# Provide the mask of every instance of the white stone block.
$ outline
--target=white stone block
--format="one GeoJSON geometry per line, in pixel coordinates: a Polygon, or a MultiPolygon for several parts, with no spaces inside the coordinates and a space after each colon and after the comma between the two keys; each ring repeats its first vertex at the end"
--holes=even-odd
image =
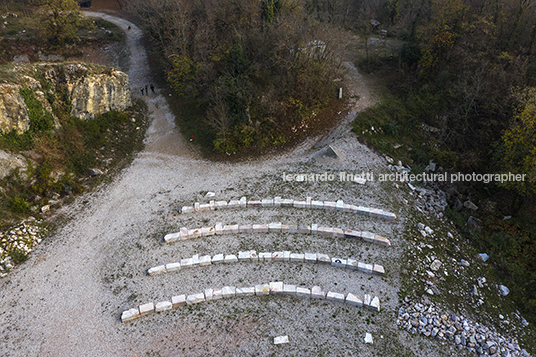
{"type": "Polygon", "coordinates": [[[367,294],[364,294],[363,305],[363,307],[368,308],[370,307],[370,302],[371,304],[372,299],[371,295],[367,294]]]}
{"type": "Polygon", "coordinates": [[[186,301],[187,305],[191,305],[206,301],[205,300],[205,298],[204,293],[198,293],[196,294],[188,295],[186,299],[186,301]]]}
{"type": "Polygon", "coordinates": [[[230,264],[235,263],[239,260],[238,259],[236,255],[230,254],[231,255],[226,255],[224,259],[224,263],[226,264],[230,264]]]}
{"type": "Polygon", "coordinates": [[[200,204],[199,207],[199,211],[201,212],[206,211],[210,211],[211,209],[211,207],[209,203],[205,203],[207,204],[200,204]]]}
{"type": "Polygon", "coordinates": [[[357,270],[358,268],[358,261],[354,259],[350,258],[347,258],[346,263],[346,268],[353,269],[353,270],[357,270]]]}
{"type": "Polygon", "coordinates": [[[243,197],[241,197],[239,203],[240,201],[240,207],[242,208],[246,208],[247,206],[247,200],[245,196],[243,197]]]}
{"type": "Polygon", "coordinates": [[[191,258],[184,258],[186,259],[181,259],[180,264],[182,269],[183,268],[189,268],[194,266],[194,260],[191,258]]]}
{"type": "Polygon", "coordinates": [[[328,201],[324,201],[324,209],[327,210],[336,210],[336,202],[328,201]]]}
{"type": "Polygon", "coordinates": [[[215,234],[220,235],[222,234],[223,226],[222,222],[216,222],[215,227],[215,234]]]}
{"type": "Polygon", "coordinates": [[[258,207],[262,207],[262,201],[258,200],[251,200],[253,201],[249,201],[247,202],[247,206],[248,208],[252,207],[250,208],[258,207]]]}
{"type": "Polygon", "coordinates": [[[259,258],[257,252],[254,250],[250,250],[251,257],[251,261],[256,262],[258,262],[259,258]]]}
{"type": "MultiPolygon", "coordinates": [[[[210,228],[208,227],[203,227],[199,230],[201,231],[201,236],[204,237],[209,235],[210,228]]],[[[214,234],[213,232],[212,234],[214,234]]]]}
{"type": "Polygon", "coordinates": [[[314,209],[322,209],[324,208],[324,204],[323,201],[321,201],[313,200],[311,203],[311,208],[314,209]]]}
{"type": "Polygon", "coordinates": [[[236,287],[232,286],[226,286],[222,288],[222,294],[223,298],[227,298],[234,297],[236,294],[236,287]]]}
{"type": "Polygon", "coordinates": [[[180,240],[186,240],[190,238],[189,233],[189,232],[188,228],[184,227],[183,227],[181,228],[180,229],[180,240]]]}
{"type": "Polygon", "coordinates": [[[299,234],[310,234],[311,232],[311,227],[306,225],[298,225],[297,229],[299,234]]]}
{"type": "Polygon", "coordinates": [[[199,266],[206,266],[211,265],[211,260],[212,260],[210,255],[207,255],[199,257],[199,266]]]}
{"type": "Polygon", "coordinates": [[[272,261],[283,261],[283,252],[274,252],[270,255],[272,256],[272,261]]]}
{"type": "Polygon", "coordinates": [[[333,228],[329,227],[318,227],[318,231],[317,229],[318,234],[325,236],[333,237],[333,228]]]}
{"type": "Polygon", "coordinates": [[[375,311],[380,312],[380,302],[378,297],[376,295],[371,301],[369,307],[370,309],[375,311]]]}
{"type": "Polygon", "coordinates": [[[331,265],[335,267],[343,268],[346,267],[346,259],[344,259],[332,257],[331,260],[331,265]]]}
{"type": "Polygon", "coordinates": [[[386,246],[391,246],[391,241],[390,243],[389,239],[376,235],[375,235],[374,239],[374,243],[379,245],[386,246]]]}
{"type": "Polygon", "coordinates": [[[251,233],[253,232],[252,225],[248,224],[244,225],[239,226],[239,233],[251,233]]]}
{"type": "Polygon", "coordinates": [[[318,232],[318,224],[312,224],[311,227],[311,234],[317,234],[318,232]]]}
{"type": "Polygon", "coordinates": [[[336,201],[336,210],[339,211],[343,211],[344,207],[344,203],[343,200],[340,200],[336,201]]]}
{"type": "Polygon", "coordinates": [[[239,288],[236,288],[236,296],[248,296],[255,295],[255,287],[243,287],[239,288]]]}
{"type": "Polygon", "coordinates": [[[248,251],[239,251],[238,256],[238,260],[241,261],[251,261],[251,253],[248,249],[248,251]]]}
{"type": "Polygon", "coordinates": [[[296,225],[282,225],[282,229],[281,232],[284,233],[289,233],[294,234],[298,232],[297,227],[296,225]]]}
{"type": "Polygon", "coordinates": [[[373,265],[371,264],[367,264],[362,262],[358,262],[358,270],[364,273],[371,274],[372,274],[373,270],[373,265]]]}
{"type": "Polygon", "coordinates": [[[296,296],[301,297],[311,297],[311,290],[307,288],[300,287],[296,287],[296,296]]]}
{"type": "Polygon", "coordinates": [[[280,295],[283,293],[283,289],[284,283],[282,282],[270,282],[269,287],[270,285],[270,294],[275,295],[280,295]]]}
{"type": "Polygon", "coordinates": [[[178,232],[174,233],[166,234],[164,237],[164,241],[167,243],[171,243],[179,240],[180,238],[180,232],[178,232]]]}
{"type": "Polygon", "coordinates": [[[305,258],[303,253],[291,253],[290,256],[290,261],[293,262],[304,262],[304,260],[305,258]]]}
{"type": "Polygon", "coordinates": [[[210,210],[213,211],[215,210],[215,202],[216,201],[212,200],[210,201],[209,202],[210,210]]]}
{"type": "Polygon", "coordinates": [[[126,310],[122,312],[121,319],[122,323],[124,323],[130,321],[131,321],[140,317],[139,309],[137,308],[131,308],[133,309],[126,310]]]}
{"type": "Polygon", "coordinates": [[[273,200],[274,206],[275,207],[281,207],[281,197],[274,197],[274,202],[273,200]]]}
{"type": "Polygon", "coordinates": [[[274,344],[277,345],[282,344],[289,343],[289,340],[287,335],[283,336],[278,336],[274,338],[274,344]]]}
{"type": "Polygon", "coordinates": [[[273,222],[268,224],[268,228],[269,232],[281,232],[282,226],[283,225],[279,222],[273,222]]]}
{"type": "Polygon", "coordinates": [[[370,208],[361,206],[358,206],[356,210],[356,213],[361,215],[370,216],[370,208]]]}
{"type": "Polygon", "coordinates": [[[178,308],[178,307],[186,305],[186,295],[184,294],[181,295],[173,296],[171,300],[173,309],[174,308],[178,308]]]}
{"type": "Polygon", "coordinates": [[[328,255],[321,253],[317,253],[317,262],[320,263],[327,264],[331,264],[331,259],[328,255]]]}
{"type": "Polygon", "coordinates": [[[383,276],[385,275],[385,271],[383,266],[382,265],[374,264],[373,267],[372,274],[374,275],[383,276]]]}
{"type": "Polygon", "coordinates": [[[205,301],[210,301],[214,300],[214,298],[213,294],[214,290],[211,288],[204,290],[205,301]]]}
{"type": "Polygon", "coordinates": [[[161,274],[166,273],[166,269],[165,265],[159,265],[161,266],[152,267],[149,269],[148,269],[147,273],[151,276],[153,276],[161,274]]]}
{"type": "Polygon", "coordinates": [[[281,202],[281,207],[293,207],[294,201],[291,199],[282,199],[281,202]]]}
{"type": "Polygon", "coordinates": [[[236,208],[240,207],[240,201],[236,200],[230,200],[228,204],[227,205],[228,208],[236,208]]]}
{"type": "Polygon", "coordinates": [[[373,342],[373,338],[371,334],[367,332],[365,336],[364,341],[365,343],[369,343],[372,344],[373,342]]]}
{"type": "Polygon", "coordinates": [[[345,295],[340,293],[329,291],[326,296],[326,298],[327,300],[339,302],[344,303],[345,299],[345,295]]]}
{"type": "Polygon", "coordinates": [[[304,201],[294,201],[293,203],[293,207],[296,208],[306,208],[307,206],[306,202],[304,201]]]}
{"type": "Polygon", "coordinates": [[[346,213],[355,213],[357,209],[357,206],[353,205],[345,204],[344,203],[342,211],[346,213]]]}
{"type": "Polygon", "coordinates": [[[361,234],[362,239],[366,242],[372,243],[374,242],[375,234],[370,232],[364,231],[362,231],[361,234]]]}
{"type": "Polygon", "coordinates": [[[296,285],[288,284],[284,284],[283,289],[283,294],[285,295],[289,295],[296,296],[296,289],[297,289],[296,285]]]}
{"type": "Polygon", "coordinates": [[[304,256],[304,261],[310,263],[317,263],[317,254],[315,253],[305,253],[304,256]]]}
{"type": "Polygon", "coordinates": [[[343,238],[345,237],[344,232],[342,229],[338,228],[333,228],[333,237],[339,238],[343,238]]]}
{"type": "Polygon", "coordinates": [[[193,229],[188,231],[188,236],[191,238],[196,238],[201,237],[201,229],[197,228],[199,229],[193,229]]]}
{"type": "Polygon", "coordinates": [[[227,208],[228,205],[226,201],[217,201],[214,203],[214,207],[216,210],[223,209],[227,208]]]}
{"type": "Polygon", "coordinates": [[[184,214],[190,213],[194,212],[194,208],[191,206],[185,206],[181,208],[181,213],[184,214]]]}
{"type": "Polygon", "coordinates": [[[155,307],[155,312],[161,312],[169,310],[173,309],[172,308],[172,303],[169,301],[161,301],[163,302],[158,302],[155,307]]]}
{"type": "Polygon", "coordinates": [[[192,258],[192,262],[193,266],[199,266],[200,261],[199,260],[199,254],[195,254],[192,258]]]}
{"type": "Polygon", "coordinates": [[[270,252],[262,252],[260,253],[259,254],[259,261],[267,262],[272,260],[272,253],[270,252]]]}
{"type": "Polygon", "coordinates": [[[262,199],[261,203],[262,207],[273,207],[274,205],[274,200],[272,199],[262,199]]]}
{"type": "Polygon", "coordinates": [[[354,182],[362,185],[366,184],[366,179],[359,177],[354,177],[353,183],[354,182]]]}
{"type": "Polygon", "coordinates": [[[396,215],[395,214],[390,212],[386,212],[384,211],[381,218],[387,220],[392,221],[396,219],[396,215]]]}
{"type": "Polygon", "coordinates": [[[370,217],[375,218],[382,218],[383,212],[383,210],[379,209],[371,208],[370,211],[370,217]]]}
{"type": "Polygon", "coordinates": [[[222,254],[217,254],[212,257],[212,264],[219,264],[224,263],[224,255],[222,254]]]}
{"type": "Polygon", "coordinates": [[[284,261],[289,262],[290,260],[290,256],[291,252],[289,251],[283,251],[282,257],[282,261],[284,261]]]}
{"type": "Polygon", "coordinates": [[[311,290],[311,296],[312,298],[321,299],[325,299],[326,295],[324,291],[322,291],[321,287],[317,286],[313,286],[311,290]]]}
{"type": "Polygon", "coordinates": [[[363,306],[363,300],[357,295],[352,293],[348,293],[346,297],[346,298],[345,302],[350,305],[361,307],[363,306]]]}
{"type": "Polygon", "coordinates": [[[268,284],[258,284],[260,285],[255,285],[255,295],[269,295],[270,291],[270,285],[268,284]]]}
{"type": "Polygon", "coordinates": [[[199,202],[195,202],[193,206],[194,207],[194,211],[197,212],[201,211],[200,210],[200,204],[199,202]]]}
{"type": "Polygon", "coordinates": [[[223,293],[222,289],[216,288],[217,289],[213,289],[213,300],[218,300],[223,298],[223,293]]]}
{"type": "Polygon", "coordinates": [[[306,208],[311,208],[312,198],[313,197],[308,197],[310,196],[306,197],[306,208]]]}
{"type": "Polygon", "coordinates": [[[358,239],[362,239],[361,236],[361,232],[359,231],[349,230],[345,230],[344,233],[345,237],[348,238],[358,239]]]}
{"type": "Polygon", "coordinates": [[[252,228],[254,233],[267,233],[269,232],[268,225],[266,224],[254,224],[252,228]]]}
{"type": "Polygon", "coordinates": [[[181,266],[179,262],[175,262],[177,263],[170,263],[166,264],[166,270],[167,272],[171,272],[180,270],[181,266]]]}
{"type": "Polygon", "coordinates": [[[151,302],[139,306],[140,317],[154,312],[154,304],[151,302]]]}

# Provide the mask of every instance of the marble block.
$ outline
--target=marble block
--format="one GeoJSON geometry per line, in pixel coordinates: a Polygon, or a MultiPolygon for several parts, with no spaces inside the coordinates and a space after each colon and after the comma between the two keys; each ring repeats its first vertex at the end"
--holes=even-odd
{"type": "Polygon", "coordinates": [[[255,294],[258,295],[269,295],[270,291],[270,285],[268,284],[257,284],[259,285],[255,285],[255,294]]]}
{"type": "Polygon", "coordinates": [[[170,263],[166,264],[166,270],[167,272],[171,272],[180,270],[181,266],[179,262],[174,262],[176,263],[170,263]]]}
{"type": "Polygon", "coordinates": [[[189,232],[188,228],[184,227],[183,227],[181,228],[180,229],[180,240],[186,240],[190,238],[189,233],[189,232]]]}
{"type": "Polygon", "coordinates": [[[158,302],[155,306],[155,312],[161,312],[169,310],[173,309],[172,308],[172,303],[169,301],[161,301],[163,302],[158,302]]]}
{"type": "Polygon", "coordinates": [[[344,234],[346,238],[361,239],[361,232],[359,231],[350,230],[346,230],[345,229],[344,234]]]}
{"type": "Polygon", "coordinates": [[[357,295],[352,293],[348,293],[346,297],[346,298],[345,302],[350,305],[361,307],[363,306],[363,300],[357,295]]]}
{"type": "Polygon", "coordinates": [[[380,312],[380,302],[378,297],[376,295],[371,301],[369,307],[371,310],[375,311],[380,312]]]}
{"type": "Polygon", "coordinates": [[[247,200],[245,196],[240,198],[239,203],[241,208],[246,208],[247,206],[247,200]]]}
{"type": "Polygon", "coordinates": [[[342,268],[346,267],[346,259],[344,259],[332,257],[331,260],[331,265],[337,267],[342,268]]]}
{"type": "Polygon", "coordinates": [[[296,294],[296,289],[297,289],[296,285],[288,284],[284,284],[283,289],[283,294],[286,295],[290,295],[295,296],[296,294]]]}
{"type": "Polygon", "coordinates": [[[317,262],[320,263],[327,264],[331,264],[331,259],[328,255],[321,253],[317,253],[317,262]]]}
{"type": "Polygon", "coordinates": [[[224,255],[222,254],[217,254],[212,257],[212,264],[220,264],[224,262],[224,255]]]}
{"type": "Polygon", "coordinates": [[[328,201],[324,201],[324,207],[322,207],[326,210],[336,210],[336,202],[328,201]]]}
{"type": "Polygon", "coordinates": [[[212,264],[212,260],[210,255],[207,255],[199,257],[199,266],[207,266],[212,264]]]}
{"type": "Polygon", "coordinates": [[[391,241],[390,243],[389,239],[376,235],[374,238],[374,243],[379,245],[386,246],[391,246],[391,241]]]}
{"type": "Polygon", "coordinates": [[[188,295],[186,299],[186,301],[187,305],[191,305],[206,301],[205,300],[205,298],[204,293],[198,293],[196,294],[188,295]]]}
{"type": "Polygon", "coordinates": [[[281,202],[281,207],[293,207],[294,201],[290,199],[282,199],[281,202]]]}
{"type": "Polygon", "coordinates": [[[296,296],[301,297],[311,297],[311,290],[307,288],[300,287],[296,287],[296,296]]]}
{"type": "Polygon", "coordinates": [[[194,262],[193,258],[183,258],[185,259],[181,259],[180,264],[182,269],[183,268],[189,268],[194,267],[194,262]]]}
{"type": "Polygon", "coordinates": [[[310,234],[311,232],[311,227],[306,225],[298,225],[297,229],[298,233],[303,234],[310,234]]]}
{"type": "Polygon", "coordinates": [[[392,221],[396,219],[396,215],[395,214],[390,212],[386,212],[384,211],[381,218],[383,219],[392,221]]]}
{"type": "Polygon", "coordinates": [[[317,229],[318,234],[326,236],[328,236],[332,237],[333,235],[333,228],[329,227],[318,227],[318,231],[317,229]]]}
{"type": "Polygon", "coordinates": [[[372,274],[373,270],[373,265],[371,264],[367,264],[362,262],[358,262],[358,270],[365,273],[370,274],[372,274]]]}
{"type": "Polygon", "coordinates": [[[206,211],[210,211],[211,209],[211,207],[209,203],[205,204],[200,204],[199,207],[199,211],[201,212],[206,211]]]}
{"type": "Polygon", "coordinates": [[[247,202],[247,206],[248,208],[253,207],[251,208],[256,207],[262,207],[262,201],[258,200],[252,200],[247,202]]]}
{"type": "Polygon", "coordinates": [[[236,294],[236,287],[232,286],[226,286],[222,288],[222,294],[223,298],[227,298],[234,297],[236,294]]]}
{"type": "Polygon", "coordinates": [[[314,298],[321,299],[325,299],[326,294],[324,293],[326,292],[322,291],[321,287],[317,286],[313,286],[311,290],[311,297],[314,298]]]}
{"type": "Polygon", "coordinates": [[[373,267],[372,274],[374,275],[383,276],[385,275],[385,271],[383,266],[382,265],[374,264],[373,267]]]}
{"type": "Polygon", "coordinates": [[[361,206],[358,206],[356,210],[356,213],[362,215],[369,216],[370,214],[370,208],[361,206]]]}
{"type": "Polygon", "coordinates": [[[367,231],[362,231],[361,234],[362,239],[366,242],[372,243],[374,242],[375,234],[367,231]]]}
{"type": "Polygon", "coordinates": [[[317,254],[315,253],[305,253],[304,256],[304,261],[310,263],[317,263],[317,254]]]}
{"type": "Polygon", "coordinates": [[[139,306],[139,308],[140,316],[144,316],[146,315],[154,312],[154,305],[151,301],[151,303],[147,303],[139,306]]]}
{"type": "Polygon", "coordinates": [[[368,308],[370,307],[370,302],[371,304],[372,299],[371,295],[367,294],[364,294],[363,305],[363,307],[368,308]]]}
{"type": "Polygon", "coordinates": [[[318,224],[312,224],[311,227],[311,234],[317,234],[318,232],[318,224]]]}
{"type": "Polygon", "coordinates": [[[383,210],[379,209],[371,208],[370,211],[370,217],[375,218],[382,218],[383,212],[383,210]]]}
{"type": "Polygon", "coordinates": [[[194,207],[190,206],[183,206],[181,209],[181,213],[183,214],[190,213],[194,212],[194,207]]]}
{"type": "Polygon", "coordinates": [[[252,225],[248,224],[240,226],[239,227],[239,233],[251,233],[253,232],[252,225]]]}
{"type": "Polygon", "coordinates": [[[236,208],[240,207],[240,201],[236,200],[230,200],[228,204],[227,205],[228,208],[236,208]]]}
{"type": "Polygon", "coordinates": [[[248,296],[255,295],[255,287],[239,287],[241,288],[236,288],[236,296],[248,296]]]}
{"type": "Polygon", "coordinates": [[[344,294],[339,293],[330,291],[326,294],[326,299],[332,301],[334,301],[344,303],[345,298],[344,294]]]}
{"type": "Polygon", "coordinates": [[[270,294],[275,295],[280,295],[283,293],[283,289],[284,283],[282,282],[270,282],[269,287],[270,285],[270,294]]]}
{"type": "Polygon", "coordinates": [[[255,233],[268,233],[269,231],[268,225],[266,224],[255,224],[252,226],[254,234],[255,233]]]}
{"type": "Polygon", "coordinates": [[[166,273],[166,269],[165,265],[159,265],[161,266],[152,267],[149,269],[148,269],[147,273],[151,276],[153,276],[161,274],[166,273]]]}
{"type": "Polygon", "coordinates": [[[293,262],[304,262],[304,254],[302,253],[291,253],[290,256],[290,261],[293,262]]]}
{"type": "Polygon", "coordinates": [[[313,200],[312,202],[311,200],[311,208],[314,209],[323,209],[324,207],[324,202],[322,201],[313,200]]]}
{"type": "Polygon", "coordinates": [[[282,344],[289,343],[289,340],[287,335],[283,336],[278,336],[274,338],[274,344],[277,345],[282,344]]]}
{"type": "Polygon", "coordinates": [[[226,201],[216,201],[215,200],[214,205],[215,210],[227,208],[228,205],[226,201]]]}
{"type": "Polygon", "coordinates": [[[344,232],[342,229],[338,228],[333,228],[333,236],[337,238],[343,238],[345,237],[344,232]]]}
{"type": "Polygon", "coordinates": [[[133,309],[126,310],[122,312],[121,319],[122,323],[124,323],[130,321],[131,321],[140,317],[140,314],[139,309],[135,308],[131,308],[133,309]]]}
{"type": "Polygon", "coordinates": [[[228,255],[226,255],[224,259],[224,263],[227,264],[236,263],[238,260],[237,256],[232,254],[228,255]]]}
{"type": "Polygon", "coordinates": [[[213,290],[213,300],[218,300],[223,298],[223,293],[222,289],[216,288],[214,289],[213,290]]]}
{"type": "Polygon", "coordinates": [[[204,290],[205,301],[209,301],[214,300],[213,293],[213,289],[211,288],[204,290]]]}
{"type": "Polygon", "coordinates": [[[346,268],[353,269],[353,270],[357,270],[358,268],[358,261],[354,259],[350,258],[347,258],[346,263],[346,268]]]}
{"type": "Polygon", "coordinates": [[[274,207],[281,207],[281,199],[282,201],[281,197],[274,197],[274,202],[273,200],[274,207]]]}
{"type": "Polygon", "coordinates": [[[251,261],[251,253],[248,249],[248,251],[239,251],[238,256],[238,260],[241,261],[251,261]]]}
{"type": "Polygon", "coordinates": [[[268,224],[268,228],[269,232],[281,232],[282,226],[283,225],[279,222],[273,222],[268,224]]]}
{"type": "Polygon", "coordinates": [[[164,241],[167,243],[171,243],[179,240],[180,238],[180,232],[176,232],[178,233],[174,233],[166,234],[164,237],[164,241]]]}
{"type": "Polygon", "coordinates": [[[181,295],[173,296],[171,300],[173,309],[174,308],[178,308],[178,307],[186,305],[186,295],[184,294],[181,295]]]}
{"type": "Polygon", "coordinates": [[[336,203],[336,210],[339,211],[343,211],[344,207],[344,203],[343,200],[337,200],[336,203]]]}
{"type": "Polygon", "coordinates": [[[265,262],[272,261],[272,253],[270,252],[263,252],[259,253],[259,261],[263,261],[265,262]]]}
{"type": "Polygon", "coordinates": [[[306,202],[304,201],[294,201],[293,203],[293,207],[296,208],[306,208],[307,206],[306,202]]]}
{"type": "Polygon", "coordinates": [[[274,205],[274,200],[272,199],[262,199],[261,203],[262,207],[273,207],[274,205]]]}
{"type": "Polygon", "coordinates": [[[215,227],[215,234],[220,235],[222,234],[223,226],[222,222],[216,222],[215,227]]]}

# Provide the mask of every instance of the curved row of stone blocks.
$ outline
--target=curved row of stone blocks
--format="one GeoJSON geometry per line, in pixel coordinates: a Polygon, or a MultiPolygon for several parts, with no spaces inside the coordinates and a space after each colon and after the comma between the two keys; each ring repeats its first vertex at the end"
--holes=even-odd
{"type": "Polygon", "coordinates": [[[190,258],[182,259],[178,262],[170,263],[149,268],[147,273],[152,276],[177,271],[183,268],[187,268],[199,266],[206,266],[214,264],[231,264],[239,261],[258,262],[302,262],[328,264],[335,267],[346,268],[374,275],[383,276],[385,273],[384,267],[377,264],[367,264],[351,258],[343,258],[329,257],[328,255],[320,253],[293,253],[289,251],[275,252],[268,252],[258,253],[253,249],[248,251],[240,251],[238,255],[232,254],[227,255],[221,254],[217,254],[213,256],[208,255],[200,256],[197,254],[190,258]]]}
{"type": "Polygon", "coordinates": [[[236,208],[265,207],[284,207],[305,208],[318,209],[333,210],[358,214],[388,220],[392,220],[396,219],[396,214],[379,209],[367,207],[345,204],[343,200],[331,201],[322,201],[314,200],[308,196],[305,201],[297,201],[290,199],[283,199],[279,196],[272,199],[252,200],[248,200],[244,196],[240,200],[220,201],[216,201],[212,200],[207,203],[202,203],[196,202],[191,206],[184,206],[180,209],[179,213],[188,213],[206,211],[212,211],[221,209],[236,208]]]}
{"type": "Polygon", "coordinates": [[[126,322],[131,321],[148,314],[156,312],[163,312],[186,305],[192,305],[202,302],[234,297],[272,295],[287,295],[320,299],[324,299],[370,309],[374,311],[380,311],[380,302],[378,297],[365,294],[363,300],[357,295],[352,293],[344,294],[330,291],[326,293],[318,286],[314,286],[310,289],[290,284],[285,284],[282,282],[271,282],[268,284],[260,284],[253,287],[245,287],[237,288],[233,286],[226,286],[220,289],[207,289],[202,293],[187,295],[184,294],[171,297],[171,301],[162,301],[155,304],[152,302],[122,312],[121,321],[126,322]]]}
{"type": "Polygon", "coordinates": [[[344,230],[340,228],[324,227],[317,224],[307,225],[285,225],[279,222],[266,224],[224,225],[220,222],[216,222],[215,227],[208,227],[192,229],[182,227],[179,232],[171,233],[164,236],[165,242],[169,243],[181,240],[185,240],[202,237],[217,235],[244,233],[288,233],[317,234],[332,237],[348,238],[359,239],[367,242],[389,247],[391,244],[388,239],[367,231],[344,230]]]}

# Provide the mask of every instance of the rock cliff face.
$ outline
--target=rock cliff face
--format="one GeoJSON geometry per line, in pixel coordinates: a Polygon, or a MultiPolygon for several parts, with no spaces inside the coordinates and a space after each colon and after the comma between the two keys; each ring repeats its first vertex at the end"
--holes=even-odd
{"type": "Polygon", "coordinates": [[[28,165],[25,159],[22,155],[14,155],[0,150],[0,180],[2,180],[6,177],[10,175],[14,170],[19,169],[23,171],[28,170],[28,165]]]}
{"type": "Polygon", "coordinates": [[[130,89],[128,81],[128,77],[125,73],[112,69],[109,73],[88,75],[78,79],[73,83],[69,83],[70,93],[71,91],[72,108],[71,115],[86,120],[92,119],[96,116],[107,112],[111,110],[116,110],[120,111],[124,110],[132,105],[130,89]]]}
{"type": "Polygon", "coordinates": [[[0,132],[7,133],[14,130],[19,134],[21,134],[28,130],[30,125],[30,121],[24,100],[19,93],[20,88],[18,85],[4,84],[0,84],[0,132]]]}
{"type": "Polygon", "coordinates": [[[46,111],[52,112],[52,102],[47,102],[50,97],[61,98],[61,88],[67,88],[72,105],[71,115],[84,120],[89,120],[111,110],[124,110],[132,105],[128,76],[124,73],[114,69],[100,66],[76,64],[59,64],[43,63],[38,65],[27,64],[19,64],[5,75],[11,78],[7,84],[0,84],[0,133],[6,133],[15,130],[19,135],[30,129],[30,119],[28,113],[28,108],[20,93],[21,88],[29,88],[34,92],[34,96],[41,104],[46,111]]]}

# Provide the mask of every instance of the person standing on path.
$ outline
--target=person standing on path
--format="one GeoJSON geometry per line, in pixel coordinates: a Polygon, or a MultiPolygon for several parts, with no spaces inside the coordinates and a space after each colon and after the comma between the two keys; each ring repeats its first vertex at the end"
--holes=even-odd
{"type": "Polygon", "coordinates": [[[145,95],[148,95],[148,86],[146,83],[145,88],[145,95]]]}
{"type": "Polygon", "coordinates": [[[152,92],[153,96],[155,93],[155,88],[153,84],[150,84],[150,88],[152,92]]]}
{"type": "Polygon", "coordinates": [[[141,94],[143,97],[144,93],[144,87],[141,87],[141,94]]]}

